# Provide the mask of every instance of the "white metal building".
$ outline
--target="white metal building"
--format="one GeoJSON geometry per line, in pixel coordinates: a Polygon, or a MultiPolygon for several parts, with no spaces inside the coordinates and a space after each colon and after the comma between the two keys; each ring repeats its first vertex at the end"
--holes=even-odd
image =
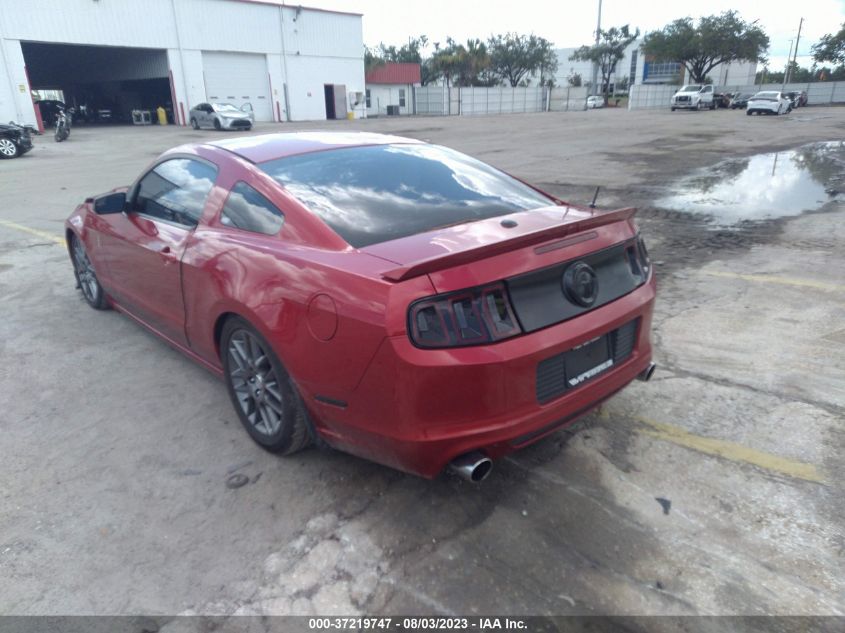
{"type": "Polygon", "coordinates": [[[238,106],[250,102],[259,121],[310,120],[367,116],[364,101],[364,77],[362,15],[282,4],[283,0],[143,0],[0,0],[0,121],[36,122],[30,90],[62,89],[70,106],[74,99],[108,100],[118,109],[167,107],[176,123],[185,125],[190,107],[202,102],[225,101],[238,106]]]}
{"type": "Polygon", "coordinates": [[[390,62],[375,67],[366,74],[366,107],[368,116],[414,114],[413,100],[415,88],[421,86],[421,71],[420,64],[414,63],[394,63],[390,62]]]}

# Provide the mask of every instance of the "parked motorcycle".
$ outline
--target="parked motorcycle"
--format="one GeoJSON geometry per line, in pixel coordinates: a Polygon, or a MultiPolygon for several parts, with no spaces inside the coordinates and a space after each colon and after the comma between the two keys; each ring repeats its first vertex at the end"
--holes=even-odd
{"type": "Polygon", "coordinates": [[[56,142],[61,142],[69,138],[72,118],[72,109],[66,110],[63,108],[58,108],[58,111],[56,119],[56,126],[54,136],[56,142]]]}

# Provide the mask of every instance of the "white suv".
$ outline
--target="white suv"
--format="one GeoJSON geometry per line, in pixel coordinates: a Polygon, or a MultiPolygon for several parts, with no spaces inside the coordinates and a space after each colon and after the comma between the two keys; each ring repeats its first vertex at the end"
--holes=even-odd
{"type": "Polygon", "coordinates": [[[680,108],[686,109],[699,110],[706,108],[715,109],[714,90],[712,85],[685,85],[672,96],[670,104],[672,112],[680,108]]]}

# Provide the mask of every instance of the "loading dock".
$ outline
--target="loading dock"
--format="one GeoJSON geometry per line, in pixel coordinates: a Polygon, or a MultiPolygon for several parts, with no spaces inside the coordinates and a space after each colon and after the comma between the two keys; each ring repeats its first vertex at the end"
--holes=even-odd
{"type": "Polygon", "coordinates": [[[33,42],[20,42],[31,90],[63,90],[66,105],[76,108],[76,122],[131,122],[132,110],[154,111],[163,106],[168,113],[172,113],[173,96],[166,50],[140,48],[33,42]]]}
{"type": "Polygon", "coordinates": [[[203,71],[208,102],[226,102],[240,108],[246,104],[251,104],[256,121],[272,121],[273,117],[267,61],[266,56],[257,54],[202,51],[203,71]]]}

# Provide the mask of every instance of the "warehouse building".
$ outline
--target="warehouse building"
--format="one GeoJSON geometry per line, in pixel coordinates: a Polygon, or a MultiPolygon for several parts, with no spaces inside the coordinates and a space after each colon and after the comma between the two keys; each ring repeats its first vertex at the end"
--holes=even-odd
{"type": "Polygon", "coordinates": [[[31,91],[62,91],[67,105],[112,109],[127,121],[131,110],[165,108],[171,121],[185,126],[190,108],[202,102],[229,102],[238,107],[251,108],[257,121],[314,120],[365,116],[362,15],[283,4],[283,0],[83,0],[0,0],[0,121],[37,122],[31,91]]]}

